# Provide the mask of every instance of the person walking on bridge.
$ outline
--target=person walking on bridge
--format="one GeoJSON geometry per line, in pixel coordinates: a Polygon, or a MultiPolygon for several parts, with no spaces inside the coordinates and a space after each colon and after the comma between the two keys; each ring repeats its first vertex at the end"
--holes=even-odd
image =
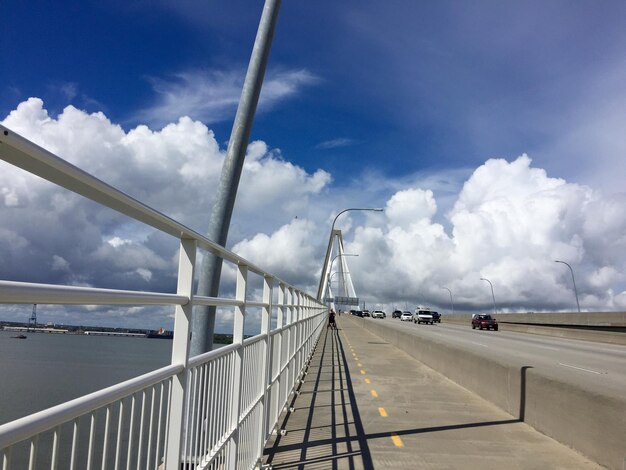
{"type": "Polygon", "coordinates": [[[328,319],[328,328],[337,329],[336,323],[335,320],[335,313],[333,309],[330,309],[328,319]]]}

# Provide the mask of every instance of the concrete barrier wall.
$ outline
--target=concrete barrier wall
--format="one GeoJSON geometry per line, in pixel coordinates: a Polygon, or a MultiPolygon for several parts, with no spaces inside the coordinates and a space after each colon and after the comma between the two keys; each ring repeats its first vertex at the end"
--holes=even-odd
{"type": "Polygon", "coordinates": [[[625,470],[626,448],[626,399],[617,399],[595,394],[541,375],[531,367],[514,366],[490,357],[458,349],[439,343],[434,339],[427,339],[387,327],[383,321],[342,316],[340,320],[354,322],[462,386],[479,395],[543,433],[580,452],[602,465],[615,470],[625,470]]]}

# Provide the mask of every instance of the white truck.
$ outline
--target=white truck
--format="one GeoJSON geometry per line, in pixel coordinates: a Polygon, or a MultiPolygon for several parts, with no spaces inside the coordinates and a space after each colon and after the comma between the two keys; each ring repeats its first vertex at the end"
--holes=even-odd
{"type": "Polygon", "coordinates": [[[413,317],[413,322],[419,324],[424,323],[433,325],[434,321],[432,313],[428,308],[419,307],[415,309],[413,317]]]}

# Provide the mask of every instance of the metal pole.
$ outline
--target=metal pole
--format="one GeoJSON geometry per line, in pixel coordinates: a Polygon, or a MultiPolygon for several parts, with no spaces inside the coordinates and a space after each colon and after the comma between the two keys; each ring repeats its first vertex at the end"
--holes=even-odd
{"type": "Polygon", "coordinates": [[[441,287],[444,289],[448,290],[449,294],[450,294],[451,312],[452,316],[454,313],[454,306],[452,298],[452,293],[450,289],[446,287],[441,287]]]}
{"type": "MultiPolygon", "coordinates": [[[[226,246],[228,231],[252,126],[278,16],[281,0],[266,0],[263,10],[232,130],[212,212],[208,230],[207,237],[222,246],[226,246]]],[[[197,307],[193,316],[191,330],[192,334],[190,354],[193,356],[212,350],[216,311],[216,307],[197,307]]],[[[222,259],[206,252],[200,268],[197,295],[218,297],[221,274],[222,259]]]]}
{"type": "Polygon", "coordinates": [[[555,262],[565,264],[570,270],[574,288],[576,299],[578,311],[579,313],[581,312],[579,302],[577,290],[575,282],[574,273],[572,267],[566,262],[558,260],[555,260],[555,262]]]}
{"type": "Polygon", "coordinates": [[[494,291],[491,281],[485,278],[481,278],[481,280],[486,281],[490,284],[492,296],[493,302],[494,311],[494,315],[496,315],[497,311],[496,310],[496,305],[494,291]]]}

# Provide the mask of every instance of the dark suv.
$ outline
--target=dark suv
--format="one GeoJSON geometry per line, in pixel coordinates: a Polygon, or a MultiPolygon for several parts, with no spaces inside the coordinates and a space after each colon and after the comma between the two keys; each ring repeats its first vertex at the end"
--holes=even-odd
{"type": "Polygon", "coordinates": [[[441,323],[441,314],[437,312],[433,311],[431,311],[431,314],[433,318],[433,322],[436,323],[441,323]]]}
{"type": "Polygon", "coordinates": [[[400,318],[402,314],[402,311],[398,310],[396,310],[392,312],[392,318],[400,318]]]}
{"type": "Polygon", "coordinates": [[[478,314],[473,317],[471,323],[472,329],[479,328],[480,330],[487,329],[493,329],[494,331],[498,331],[498,326],[497,321],[488,314],[478,314]]]}

